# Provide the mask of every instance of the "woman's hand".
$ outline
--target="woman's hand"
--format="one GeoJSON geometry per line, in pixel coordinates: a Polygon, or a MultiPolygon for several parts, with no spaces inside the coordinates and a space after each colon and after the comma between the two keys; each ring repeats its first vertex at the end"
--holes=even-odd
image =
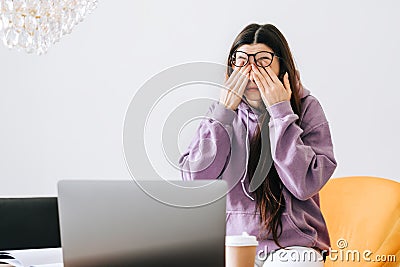
{"type": "Polygon", "coordinates": [[[249,73],[251,69],[250,64],[244,67],[236,67],[224,85],[226,87],[221,90],[220,98],[219,102],[227,108],[232,110],[236,110],[242,99],[244,92],[249,80],[249,73]]]}
{"type": "Polygon", "coordinates": [[[290,101],[291,95],[292,93],[288,77],[288,73],[285,73],[283,80],[284,84],[280,81],[276,74],[274,73],[270,67],[264,68],[260,68],[253,64],[251,64],[252,68],[253,76],[255,82],[259,89],[264,104],[268,107],[280,102],[286,101],[290,101]]]}

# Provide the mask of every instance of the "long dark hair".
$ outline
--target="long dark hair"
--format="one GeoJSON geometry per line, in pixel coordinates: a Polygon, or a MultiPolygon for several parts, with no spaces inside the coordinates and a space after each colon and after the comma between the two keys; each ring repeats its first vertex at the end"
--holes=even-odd
{"type": "MultiPolygon", "coordinates": [[[[261,141],[261,135],[266,131],[262,131],[260,127],[268,127],[267,117],[265,112],[259,119],[259,125],[254,136],[250,142],[250,152],[248,164],[248,173],[250,180],[256,175],[261,175],[266,178],[262,184],[255,191],[256,208],[260,213],[260,222],[262,226],[260,233],[259,238],[264,239],[271,233],[274,241],[280,248],[284,248],[279,244],[278,239],[282,232],[282,225],[281,216],[285,207],[285,199],[282,192],[283,184],[273,163],[268,173],[266,169],[266,158],[260,158],[262,146],[261,141]],[[260,164],[259,170],[255,174],[256,168],[260,164]],[[278,231],[280,226],[280,234],[278,231]]],[[[287,72],[289,76],[289,80],[292,93],[290,101],[293,112],[300,116],[300,105],[301,93],[300,78],[296,70],[295,63],[287,42],[282,33],[274,26],[270,24],[258,25],[260,24],[250,24],[243,29],[238,35],[234,41],[230,51],[227,63],[227,77],[231,75],[232,71],[232,55],[241,45],[250,44],[261,43],[269,46],[278,57],[280,65],[279,78],[283,84],[283,75],[287,72]]]]}

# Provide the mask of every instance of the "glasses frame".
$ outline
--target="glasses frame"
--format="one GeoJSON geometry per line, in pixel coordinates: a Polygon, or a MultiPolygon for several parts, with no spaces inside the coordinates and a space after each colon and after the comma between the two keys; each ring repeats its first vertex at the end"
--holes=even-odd
{"type": "Polygon", "coordinates": [[[268,51],[260,51],[256,53],[252,54],[247,53],[243,51],[237,50],[233,52],[231,56],[231,64],[237,67],[242,67],[246,66],[249,62],[250,61],[250,57],[253,56],[255,64],[259,67],[266,68],[270,66],[272,64],[274,57],[281,58],[276,53],[268,51]],[[262,66],[257,64],[256,55],[260,53],[267,53],[271,55],[272,57],[271,62],[266,66],[262,66]],[[238,66],[234,64],[234,59],[233,55],[238,52],[239,52],[243,53],[247,55],[247,60],[245,64],[241,66],[238,66]]]}

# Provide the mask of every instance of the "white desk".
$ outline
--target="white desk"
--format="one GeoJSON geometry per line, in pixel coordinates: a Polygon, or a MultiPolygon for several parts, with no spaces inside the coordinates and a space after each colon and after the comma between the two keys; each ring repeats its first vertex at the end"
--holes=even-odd
{"type": "Polygon", "coordinates": [[[13,264],[0,264],[0,267],[4,266],[27,267],[33,267],[37,266],[44,267],[63,267],[62,248],[47,248],[45,249],[34,249],[20,250],[16,250],[2,251],[8,253],[18,261],[12,260],[7,260],[1,259],[0,261],[12,263],[13,264]]]}

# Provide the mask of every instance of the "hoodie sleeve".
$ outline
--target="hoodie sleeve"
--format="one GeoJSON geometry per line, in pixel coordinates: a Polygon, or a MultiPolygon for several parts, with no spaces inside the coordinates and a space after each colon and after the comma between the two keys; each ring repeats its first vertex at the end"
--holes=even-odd
{"type": "Polygon", "coordinates": [[[271,118],[269,123],[272,154],[276,169],[284,185],[294,196],[300,200],[306,200],[318,193],[330,178],[336,168],[337,164],[334,157],[333,148],[329,126],[322,108],[316,97],[308,96],[304,101],[309,103],[303,106],[305,109],[302,121],[303,129],[294,122],[299,118],[293,111],[289,101],[280,102],[269,107],[271,118]]]}
{"type": "Polygon", "coordinates": [[[210,108],[206,118],[201,121],[194,138],[186,152],[180,157],[179,162],[180,168],[183,180],[208,179],[215,179],[219,177],[223,171],[227,162],[230,152],[232,136],[232,124],[234,119],[237,115],[235,111],[227,109],[221,104],[215,103],[210,108]]]}

